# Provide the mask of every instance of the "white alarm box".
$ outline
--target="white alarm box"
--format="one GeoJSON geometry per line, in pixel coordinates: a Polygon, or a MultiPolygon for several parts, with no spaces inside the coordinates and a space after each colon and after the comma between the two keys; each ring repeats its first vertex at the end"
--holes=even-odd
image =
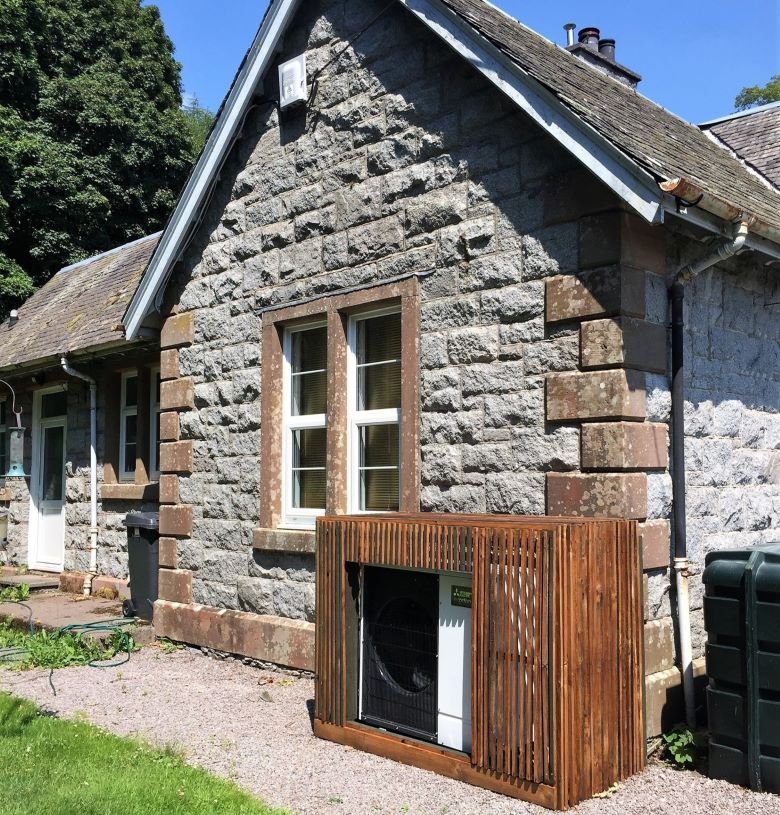
{"type": "Polygon", "coordinates": [[[305,53],[283,63],[279,67],[280,99],[280,107],[285,108],[297,104],[305,102],[307,97],[306,62],[305,53]]]}

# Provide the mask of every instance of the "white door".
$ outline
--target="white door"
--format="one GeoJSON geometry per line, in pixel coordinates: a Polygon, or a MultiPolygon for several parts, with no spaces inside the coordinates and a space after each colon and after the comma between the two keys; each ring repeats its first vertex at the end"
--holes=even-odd
{"type": "Polygon", "coordinates": [[[31,485],[30,566],[36,569],[51,571],[62,571],[64,563],[65,488],[65,456],[66,420],[63,414],[65,409],[64,393],[60,392],[36,394],[35,429],[31,485]]]}

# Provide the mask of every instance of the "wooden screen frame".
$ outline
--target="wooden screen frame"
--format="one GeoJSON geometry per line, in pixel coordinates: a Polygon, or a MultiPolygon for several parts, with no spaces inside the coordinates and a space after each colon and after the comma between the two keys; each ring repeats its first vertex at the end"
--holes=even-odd
{"type": "MultiPolygon", "coordinates": [[[[440,773],[551,808],[566,809],[640,770],[644,765],[644,654],[640,547],[636,521],[421,514],[327,517],[318,520],[315,735],[440,773]],[[357,675],[357,569],[364,564],[474,574],[474,616],[472,620],[472,754],[468,755],[359,724],[354,689],[357,675]],[[515,721],[503,727],[495,718],[499,707],[504,714],[505,698],[520,712],[520,700],[505,692],[492,707],[485,700],[499,663],[487,660],[485,620],[492,614],[505,626],[507,602],[479,587],[496,563],[511,563],[509,540],[549,540],[549,568],[547,680],[550,691],[545,713],[537,714],[518,744],[529,744],[528,733],[548,733],[549,743],[540,747],[541,762],[518,750],[515,721]]],[[[499,665],[507,689],[514,681],[509,659],[499,665]]],[[[502,642],[511,644],[515,635],[507,628],[502,642]]]]}

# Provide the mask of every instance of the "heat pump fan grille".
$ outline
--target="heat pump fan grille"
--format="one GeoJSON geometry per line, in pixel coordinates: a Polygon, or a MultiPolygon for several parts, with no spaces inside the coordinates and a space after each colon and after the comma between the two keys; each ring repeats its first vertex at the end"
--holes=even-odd
{"type": "Polygon", "coordinates": [[[438,577],[434,575],[387,569],[366,568],[364,580],[364,631],[362,717],[366,722],[428,740],[435,740],[437,716],[437,643],[438,621],[438,577]]]}

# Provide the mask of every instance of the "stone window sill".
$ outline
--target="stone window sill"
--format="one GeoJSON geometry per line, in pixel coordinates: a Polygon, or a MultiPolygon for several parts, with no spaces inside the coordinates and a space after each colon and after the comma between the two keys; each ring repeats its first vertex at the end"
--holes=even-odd
{"type": "Polygon", "coordinates": [[[10,502],[12,499],[11,492],[10,488],[6,487],[0,486],[0,502],[10,502]]]}
{"type": "Polygon", "coordinates": [[[314,554],[316,549],[316,537],[314,531],[307,531],[261,528],[254,528],[253,533],[253,548],[260,551],[279,552],[294,554],[314,554]]]}
{"type": "Polygon", "coordinates": [[[101,488],[100,492],[102,500],[158,501],[159,499],[159,486],[157,482],[144,484],[122,483],[104,483],[101,488]]]}

